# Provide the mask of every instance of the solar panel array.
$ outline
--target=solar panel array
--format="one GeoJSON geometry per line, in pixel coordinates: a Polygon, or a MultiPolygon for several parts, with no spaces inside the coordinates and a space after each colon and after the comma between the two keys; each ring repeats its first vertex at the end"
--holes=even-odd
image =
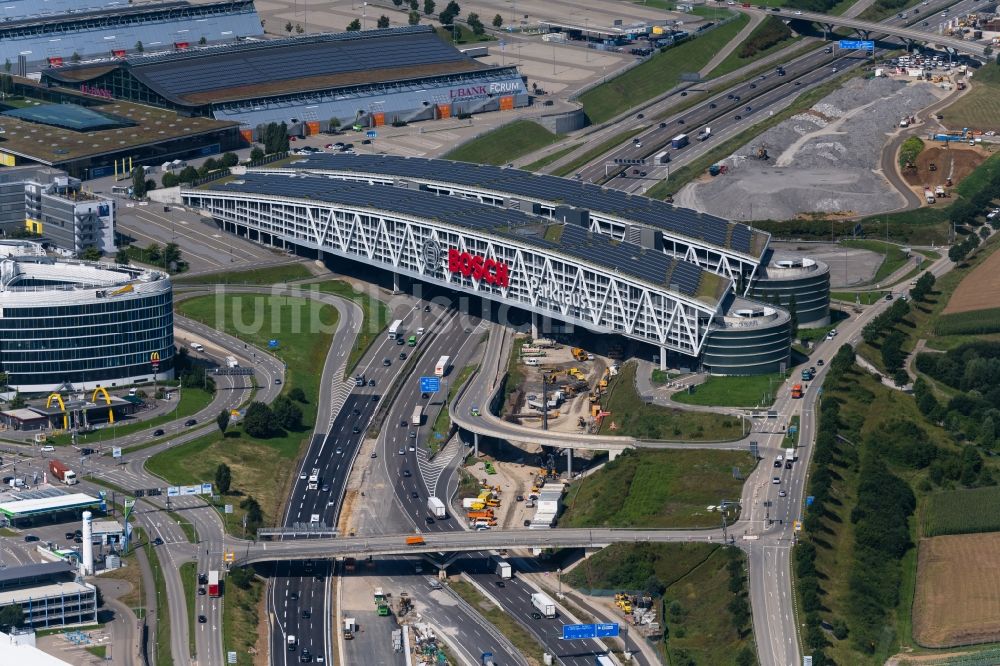
{"type": "Polygon", "coordinates": [[[660,201],[603,188],[589,183],[494,166],[438,160],[377,155],[348,156],[333,154],[311,156],[305,165],[320,168],[379,173],[415,178],[431,179],[549,201],[555,201],[641,223],[683,236],[700,240],[709,244],[753,255],[752,233],[748,227],[721,218],[674,206],[660,201]],[[744,228],[745,234],[730,233],[735,228],[744,228]]]}
{"type": "Polygon", "coordinates": [[[76,52],[85,60],[92,57],[108,57],[115,49],[132,50],[140,40],[147,50],[171,48],[176,41],[196,44],[203,36],[209,42],[233,39],[237,36],[258,36],[264,34],[256,11],[247,11],[241,8],[229,13],[215,13],[199,16],[196,12],[198,5],[189,10],[193,15],[184,18],[172,17],[156,18],[154,14],[146,15],[141,22],[128,16],[108,18],[106,26],[77,30],[59,29],[56,40],[51,33],[32,35],[4,35],[0,42],[0,61],[9,60],[16,63],[19,55],[25,55],[31,72],[40,63],[47,66],[47,58],[61,57],[67,64],[76,52]]]}
{"type": "Polygon", "coordinates": [[[113,7],[128,7],[128,0],[4,0],[0,6],[0,19],[11,20],[32,16],[40,16],[59,15],[68,13],[113,7]]]}
{"type": "Polygon", "coordinates": [[[469,61],[471,68],[476,67],[472,60],[439,38],[430,30],[416,32],[384,30],[365,39],[321,39],[283,40],[284,46],[278,49],[264,43],[257,49],[212,50],[197,58],[173,59],[149,64],[135,63],[132,72],[153,89],[169,97],[233,87],[259,85],[267,82],[322,76],[465,61],[469,61]]]}
{"type": "Polygon", "coordinates": [[[518,231],[547,221],[514,210],[498,208],[470,200],[385,185],[374,185],[316,177],[296,177],[248,173],[240,179],[218,186],[218,190],[269,196],[281,196],[369,208],[410,215],[509,238],[515,238],[529,245],[586,261],[610,271],[644,280],[653,284],[674,288],[677,292],[693,296],[697,291],[703,270],[695,264],[677,261],[660,252],[644,249],[634,244],[616,241],[604,235],[591,233],[579,227],[564,224],[560,240],[556,242],[518,231]]]}

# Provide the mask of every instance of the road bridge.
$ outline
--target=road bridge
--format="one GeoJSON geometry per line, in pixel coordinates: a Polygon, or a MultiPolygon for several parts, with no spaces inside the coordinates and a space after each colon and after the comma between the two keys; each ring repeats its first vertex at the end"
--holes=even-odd
{"type": "Polygon", "coordinates": [[[931,43],[955,53],[962,53],[982,59],[986,57],[986,44],[937,34],[902,25],[894,25],[843,16],[838,16],[802,10],[784,10],[776,12],[751,7],[740,10],[751,13],[767,13],[785,20],[801,20],[814,22],[824,27],[828,33],[836,27],[849,27],[866,40],[872,35],[888,35],[900,38],[914,44],[919,43],[931,43]]]}
{"type": "Polygon", "coordinates": [[[722,530],[693,530],[582,528],[567,529],[430,532],[418,536],[412,533],[392,535],[305,539],[272,542],[262,541],[255,543],[233,540],[227,545],[227,549],[234,553],[235,565],[240,566],[261,562],[280,560],[318,560],[345,557],[359,557],[393,555],[414,555],[432,553],[528,548],[604,547],[614,543],[663,543],[699,541],[722,543],[723,537],[722,530]],[[407,539],[420,538],[418,543],[407,543],[407,539]]]}

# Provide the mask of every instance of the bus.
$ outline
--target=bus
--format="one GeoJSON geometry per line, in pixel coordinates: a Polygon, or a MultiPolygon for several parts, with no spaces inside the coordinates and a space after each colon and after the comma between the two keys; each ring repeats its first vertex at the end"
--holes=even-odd
{"type": "Polygon", "coordinates": [[[388,339],[395,340],[399,335],[403,324],[402,320],[395,320],[390,326],[388,330],[388,339]]]}
{"type": "Polygon", "coordinates": [[[423,414],[423,407],[418,405],[414,409],[413,413],[411,417],[411,426],[417,427],[421,425],[423,414]]]}
{"type": "Polygon", "coordinates": [[[440,357],[435,367],[435,375],[439,377],[443,377],[447,375],[450,367],[450,356],[445,355],[440,357]]]}

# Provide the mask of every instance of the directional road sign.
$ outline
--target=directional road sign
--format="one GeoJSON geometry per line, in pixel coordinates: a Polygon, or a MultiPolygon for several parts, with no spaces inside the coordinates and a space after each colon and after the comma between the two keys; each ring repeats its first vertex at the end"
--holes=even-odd
{"type": "Polygon", "coordinates": [[[279,341],[276,339],[269,339],[268,344],[269,348],[274,349],[276,349],[279,345],[279,341]]]}
{"type": "Polygon", "coordinates": [[[114,458],[121,458],[122,454],[122,448],[120,447],[113,447],[112,451],[113,457],[114,458]]]}
{"type": "Polygon", "coordinates": [[[839,40],[838,45],[838,49],[849,50],[865,50],[874,51],[874,41],[864,40],[839,40]]]}
{"type": "Polygon", "coordinates": [[[377,138],[377,131],[373,130],[369,130],[367,131],[366,132],[366,138],[373,139],[377,138]]]}
{"type": "Polygon", "coordinates": [[[617,637],[619,634],[619,625],[616,623],[601,623],[597,624],[585,624],[563,625],[562,640],[573,640],[606,637],[617,637]]]}
{"type": "Polygon", "coordinates": [[[440,391],[441,386],[441,381],[440,377],[432,376],[422,376],[420,379],[420,388],[421,392],[431,393],[440,391]]]}

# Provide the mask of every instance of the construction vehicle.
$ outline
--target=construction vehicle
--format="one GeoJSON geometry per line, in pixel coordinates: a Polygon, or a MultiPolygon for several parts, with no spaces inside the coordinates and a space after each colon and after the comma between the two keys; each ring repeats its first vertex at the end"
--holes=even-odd
{"type": "Polygon", "coordinates": [[[351,640],[354,638],[354,634],[356,630],[356,622],[354,618],[345,618],[343,622],[343,638],[346,640],[351,640]]]}
{"type": "Polygon", "coordinates": [[[632,602],[632,598],[630,595],[623,593],[615,593],[615,605],[625,613],[627,614],[631,613],[633,609],[632,602]]]}
{"type": "Polygon", "coordinates": [[[490,499],[486,501],[486,506],[491,508],[495,508],[500,506],[500,501],[496,499],[490,499]]]}
{"type": "Polygon", "coordinates": [[[802,384],[796,384],[792,386],[791,393],[791,397],[794,399],[799,399],[803,397],[802,384]]]}
{"type": "Polygon", "coordinates": [[[936,197],[942,198],[947,196],[943,186],[939,185],[935,187],[934,193],[936,197]]]}
{"type": "Polygon", "coordinates": [[[397,608],[397,615],[401,617],[405,616],[412,608],[412,604],[407,592],[400,592],[397,608]]]}
{"type": "Polygon", "coordinates": [[[933,171],[932,172],[937,170],[937,167],[935,163],[929,163],[928,166],[929,171],[933,171]]]}
{"type": "Polygon", "coordinates": [[[378,616],[388,616],[390,613],[390,609],[387,596],[383,591],[381,587],[374,588],[374,603],[375,603],[378,616]]]}
{"type": "Polygon", "coordinates": [[[408,536],[405,540],[405,545],[421,545],[425,544],[425,539],[421,536],[408,536]]]}
{"type": "Polygon", "coordinates": [[[467,518],[469,521],[482,520],[488,520],[494,518],[493,510],[480,510],[478,511],[471,511],[467,513],[467,518]]]}
{"type": "Polygon", "coordinates": [[[574,359],[578,361],[586,361],[588,357],[587,352],[582,349],[578,347],[574,347],[571,349],[571,353],[574,359]]]}
{"type": "Polygon", "coordinates": [[[757,149],[756,158],[759,160],[765,161],[769,159],[768,152],[766,146],[762,146],[757,149]]]}

